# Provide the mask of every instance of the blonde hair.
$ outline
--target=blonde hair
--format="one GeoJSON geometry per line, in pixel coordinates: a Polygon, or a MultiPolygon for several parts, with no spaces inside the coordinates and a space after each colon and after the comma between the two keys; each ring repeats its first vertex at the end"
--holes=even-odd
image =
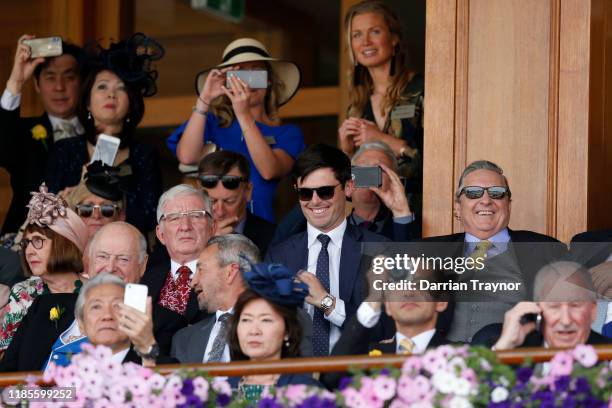
{"type": "Polygon", "coordinates": [[[404,90],[416,73],[407,68],[408,56],[402,45],[402,28],[399,20],[390,8],[384,2],[377,0],[366,0],[352,6],[347,12],[345,19],[345,24],[348,52],[352,63],[349,75],[349,104],[347,113],[349,117],[363,117],[365,107],[373,90],[373,82],[367,70],[362,66],[358,64],[352,50],[351,33],[352,20],[357,15],[368,13],[376,13],[382,16],[390,33],[398,38],[398,43],[394,48],[391,71],[396,73],[392,77],[387,91],[383,97],[381,105],[381,113],[384,117],[388,112],[399,100],[404,90]]]}
{"type": "MultiPolygon", "coordinates": [[[[266,114],[271,121],[276,125],[280,124],[280,120],[278,116],[278,109],[279,105],[278,100],[278,96],[285,87],[284,83],[276,74],[269,63],[265,62],[266,67],[271,85],[267,90],[264,102],[266,114]]],[[[217,118],[221,127],[229,127],[236,117],[230,100],[225,94],[211,101],[211,111],[217,118]]]]}

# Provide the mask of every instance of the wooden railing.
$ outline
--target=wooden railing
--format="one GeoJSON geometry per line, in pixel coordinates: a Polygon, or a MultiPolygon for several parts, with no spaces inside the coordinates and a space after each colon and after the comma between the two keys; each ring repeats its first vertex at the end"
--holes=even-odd
{"type": "MultiPolygon", "coordinates": [[[[258,374],[287,373],[338,372],[346,371],[350,368],[356,367],[364,369],[381,368],[390,366],[401,367],[407,356],[390,354],[374,357],[365,355],[355,356],[348,356],[286,359],[270,361],[241,361],[228,363],[184,364],[161,365],[155,368],[162,374],[167,374],[180,369],[196,369],[204,371],[211,376],[238,376],[258,374]]],[[[549,361],[559,349],[526,348],[498,351],[497,356],[502,363],[511,364],[520,364],[527,359],[537,362],[549,361]]],[[[27,375],[42,375],[39,372],[0,373],[0,387],[23,383],[27,375]]],[[[612,360],[612,345],[597,345],[596,348],[599,360],[612,360]]]]}

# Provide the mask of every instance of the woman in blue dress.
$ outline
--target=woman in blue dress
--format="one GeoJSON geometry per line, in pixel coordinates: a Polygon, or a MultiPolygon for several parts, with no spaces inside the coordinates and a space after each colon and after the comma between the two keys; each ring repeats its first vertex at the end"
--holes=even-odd
{"type": "Polygon", "coordinates": [[[243,154],[249,160],[251,167],[251,181],[254,187],[250,207],[252,213],[274,223],[273,202],[279,180],[290,173],[295,158],[304,148],[303,134],[297,126],[288,124],[282,126],[278,117],[278,108],[291,99],[298,89],[300,81],[300,71],[294,63],[271,58],[263,45],[254,39],[244,38],[233,41],[224,50],[222,63],[213,69],[202,71],[196,78],[196,89],[199,94],[190,119],[174,132],[166,142],[182,164],[198,164],[205,151],[205,144],[213,143],[219,148],[243,154]],[[251,71],[264,71],[267,78],[267,87],[250,89],[247,83],[235,77],[229,78],[227,73],[234,70],[251,71]]]}

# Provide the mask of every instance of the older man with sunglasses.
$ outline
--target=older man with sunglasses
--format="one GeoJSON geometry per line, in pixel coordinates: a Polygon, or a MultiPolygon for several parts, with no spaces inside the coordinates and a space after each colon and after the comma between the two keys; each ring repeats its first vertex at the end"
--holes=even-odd
{"type": "Polygon", "coordinates": [[[477,331],[488,324],[503,322],[504,314],[517,302],[533,297],[533,279],[540,268],[550,262],[564,256],[565,246],[551,237],[530,231],[515,231],[508,228],[511,211],[511,190],[502,169],[492,162],[481,160],[469,164],[461,175],[455,196],[454,213],[466,232],[456,234],[429,238],[424,241],[441,243],[439,249],[440,255],[468,259],[478,259],[484,266],[463,272],[447,271],[447,278],[457,283],[466,283],[470,289],[474,288],[472,281],[477,280],[479,284],[507,284],[505,288],[516,288],[516,290],[491,291],[491,286],[477,286],[477,290],[456,290],[452,293],[455,301],[447,311],[446,315],[438,321],[438,328],[448,331],[447,338],[452,341],[469,342],[477,331]]]}
{"type": "Polygon", "coordinates": [[[249,163],[245,157],[239,153],[228,151],[218,151],[208,155],[199,162],[199,179],[203,189],[207,192],[211,202],[213,219],[216,223],[216,236],[232,233],[241,233],[255,243],[261,253],[265,254],[275,230],[275,225],[268,221],[253,214],[251,210],[253,185],[249,180],[250,174],[249,163]]]}

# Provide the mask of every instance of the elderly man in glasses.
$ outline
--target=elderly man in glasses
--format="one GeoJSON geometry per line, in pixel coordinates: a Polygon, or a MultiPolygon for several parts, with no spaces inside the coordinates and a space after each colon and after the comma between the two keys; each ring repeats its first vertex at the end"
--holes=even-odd
{"type": "Polygon", "coordinates": [[[469,290],[454,290],[452,294],[455,301],[449,308],[445,317],[439,320],[438,327],[448,330],[447,337],[450,341],[469,342],[477,331],[489,323],[502,323],[504,315],[516,302],[532,298],[534,276],[541,267],[565,254],[565,246],[551,237],[530,231],[515,231],[508,228],[511,211],[511,190],[502,169],[492,162],[481,160],[469,164],[461,175],[455,196],[454,213],[466,232],[445,236],[429,238],[425,242],[438,242],[440,255],[478,261],[477,267],[466,270],[446,270],[447,278],[456,283],[466,284],[469,290]]]}
{"type": "Polygon", "coordinates": [[[275,225],[264,219],[253,214],[251,210],[253,204],[252,199],[253,184],[249,181],[250,173],[249,163],[243,155],[229,151],[220,151],[209,154],[199,162],[199,179],[203,189],[207,192],[211,202],[213,219],[217,222],[215,236],[231,233],[239,233],[244,235],[254,242],[261,254],[265,254],[275,230],[275,225]]]}
{"type": "Polygon", "coordinates": [[[155,232],[161,244],[151,255],[141,283],[147,285],[154,305],[159,306],[156,316],[172,325],[175,330],[199,320],[203,317],[199,311],[196,297],[190,287],[190,281],[196,270],[196,264],[201,251],[205,248],[215,229],[215,223],[212,218],[210,200],[205,192],[188,185],[181,184],[171,188],[160,197],[157,209],[158,225],[155,232]]]}
{"type": "Polygon", "coordinates": [[[340,336],[340,332],[346,319],[354,315],[364,296],[364,260],[361,256],[363,242],[380,242],[388,239],[369,231],[348,223],[345,214],[346,197],[352,193],[351,166],[350,160],[341,150],[327,145],[317,144],[310,147],[297,158],[292,171],[302,212],[307,221],[306,231],[298,233],[278,244],[271,247],[266,257],[268,261],[281,263],[294,270],[306,270],[299,275],[299,279],[309,286],[309,295],[306,299],[308,313],[313,317],[313,355],[318,356],[328,355],[340,336]]]}

